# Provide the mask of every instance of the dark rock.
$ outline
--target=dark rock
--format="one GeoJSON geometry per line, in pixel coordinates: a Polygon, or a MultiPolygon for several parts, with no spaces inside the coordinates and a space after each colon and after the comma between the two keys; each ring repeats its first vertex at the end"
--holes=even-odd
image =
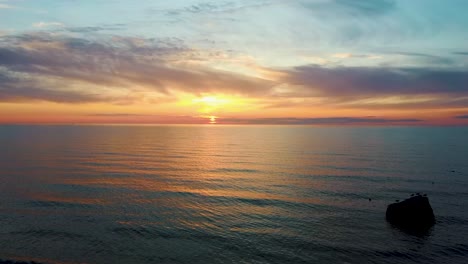
{"type": "Polygon", "coordinates": [[[387,221],[396,226],[407,231],[413,231],[418,233],[428,231],[435,223],[435,217],[427,196],[422,196],[418,194],[403,201],[391,204],[387,207],[386,216],[387,221]]]}

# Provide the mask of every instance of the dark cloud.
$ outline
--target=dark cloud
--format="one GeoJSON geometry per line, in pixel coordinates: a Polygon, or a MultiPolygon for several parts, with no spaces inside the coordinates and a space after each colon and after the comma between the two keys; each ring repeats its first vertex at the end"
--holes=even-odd
{"type": "Polygon", "coordinates": [[[458,116],[455,116],[455,118],[460,119],[468,119],[468,115],[462,115],[458,116]]]}
{"type": "Polygon", "coordinates": [[[364,97],[392,95],[435,95],[442,94],[461,95],[468,96],[468,70],[447,69],[411,68],[349,67],[327,68],[312,65],[299,67],[287,72],[284,82],[291,84],[302,86],[304,95],[347,97],[351,96],[364,97]]]}
{"type": "Polygon", "coordinates": [[[384,118],[364,117],[331,117],[329,118],[222,118],[216,119],[218,123],[246,124],[274,124],[297,125],[319,125],[323,124],[330,125],[337,124],[335,125],[358,124],[383,124],[414,123],[421,122],[424,120],[416,119],[388,119],[384,118]]]}

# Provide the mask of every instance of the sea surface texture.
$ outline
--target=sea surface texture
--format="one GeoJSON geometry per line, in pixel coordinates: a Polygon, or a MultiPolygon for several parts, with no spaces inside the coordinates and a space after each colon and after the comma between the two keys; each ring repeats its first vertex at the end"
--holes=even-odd
{"type": "Polygon", "coordinates": [[[468,128],[416,128],[272,126],[206,126],[0,126],[0,263],[7,260],[51,263],[282,263],[468,263],[468,128]],[[438,223],[428,232],[421,235],[408,234],[387,223],[385,219],[386,206],[397,199],[401,200],[416,192],[428,194],[438,223]]]}

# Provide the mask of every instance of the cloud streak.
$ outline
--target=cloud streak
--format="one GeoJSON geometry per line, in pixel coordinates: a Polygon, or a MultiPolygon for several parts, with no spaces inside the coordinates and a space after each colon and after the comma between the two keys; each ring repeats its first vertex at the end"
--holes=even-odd
{"type": "MultiPolygon", "coordinates": [[[[0,37],[0,102],[22,102],[39,100],[63,103],[83,103],[104,102],[114,104],[136,104],[142,102],[173,102],[179,93],[187,93],[198,96],[217,93],[255,98],[265,103],[264,109],[292,109],[296,107],[303,107],[324,105],[353,108],[430,108],[439,107],[468,108],[468,69],[461,68],[387,67],[353,67],[349,66],[327,67],[315,65],[307,65],[288,68],[269,68],[256,65],[254,61],[249,61],[249,70],[261,70],[267,77],[263,78],[215,68],[205,61],[217,59],[220,55],[216,52],[205,52],[189,48],[180,39],[151,39],[103,35],[99,34],[85,37],[75,34],[64,33],[63,28],[59,34],[43,32],[0,37]]],[[[335,56],[342,57],[361,56],[344,53],[335,56]]],[[[410,55],[425,57],[432,57],[423,53],[410,55]]],[[[81,34],[89,29],[79,29],[81,34]]],[[[90,29],[100,31],[101,27],[90,29]]]]}
{"type": "Polygon", "coordinates": [[[166,11],[168,15],[172,16],[176,15],[187,14],[204,14],[202,15],[211,14],[218,14],[233,13],[235,12],[253,8],[259,8],[267,6],[272,4],[276,1],[268,0],[251,0],[247,1],[243,0],[238,2],[230,1],[218,1],[197,3],[183,8],[178,9],[174,9],[166,11]]]}
{"type": "Polygon", "coordinates": [[[303,96],[308,96],[365,97],[388,95],[438,95],[447,94],[468,96],[468,70],[462,69],[442,69],[420,68],[395,68],[373,67],[344,67],[328,68],[312,65],[307,66],[301,66],[285,72],[287,73],[283,79],[284,82],[302,87],[301,91],[303,96]]]}
{"type": "Polygon", "coordinates": [[[312,1],[302,0],[301,3],[304,7],[311,9],[313,11],[319,11],[329,13],[335,13],[339,12],[343,14],[356,15],[361,15],[370,16],[381,15],[393,11],[396,7],[396,2],[393,0],[374,0],[370,1],[340,0],[316,1],[312,1]]]}
{"type": "Polygon", "coordinates": [[[32,24],[33,27],[41,29],[45,28],[54,27],[63,27],[64,25],[63,23],[57,22],[37,22],[32,24]]]}
{"type": "Polygon", "coordinates": [[[104,31],[118,31],[124,29],[126,25],[124,24],[110,24],[108,25],[94,26],[74,27],[66,27],[62,30],[67,31],[73,33],[92,33],[104,31]]]}
{"type": "MultiPolygon", "coordinates": [[[[162,96],[170,96],[175,91],[185,92],[195,94],[211,91],[242,94],[250,94],[261,93],[269,89],[273,83],[266,80],[207,68],[202,66],[185,67],[181,65],[171,65],[192,54],[191,50],[182,46],[178,43],[168,41],[117,37],[105,40],[94,41],[80,38],[58,37],[45,33],[43,34],[23,35],[3,38],[0,47],[0,67],[3,67],[3,78],[8,78],[8,83],[3,89],[8,89],[8,94],[21,94],[21,98],[26,100],[30,91],[31,99],[38,99],[58,101],[69,96],[57,96],[51,92],[60,87],[62,93],[70,92],[70,97],[79,94],[77,102],[85,101],[87,97],[93,101],[99,98],[105,100],[116,96],[109,88],[126,94],[136,92],[149,92],[156,93],[162,96]],[[89,90],[100,93],[108,93],[108,96],[90,97],[85,88],[80,91],[71,91],[71,84],[79,84],[83,87],[90,86],[89,90]],[[51,84],[50,88],[35,85],[31,86],[32,82],[43,83],[45,79],[51,84]],[[101,91],[94,90],[97,86],[102,87],[101,91]]],[[[3,96],[3,101],[17,96],[3,96]]],[[[72,101],[64,99],[64,103],[72,101]]]]}
{"type": "Polygon", "coordinates": [[[46,101],[66,103],[78,103],[97,102],[104,101],[111,102],[115,100],[115,98],[110,98],[95,92],[71,90],[63,90],[49,87],[45,82],[38,81],[38,79],[15,76],[15,74],[6,73],[0,71],[0,102],[17,102],[40,101],[46,101]]]}
{"type": "Polygon", "coordinates": [[[0,9],[9,9],[13,8],[13,6],[6,4],[4,4],[0,3],[0,9]]]}
{"type": "Polygon", "coordinates": [[[389,119],[385,118],[363,117],[341,117],[319,118],[295,118],[289,117],[291,118],[220,118],[216,121],[219,123],[238,124],[271,124],[294,125],[330,125],[373,124],[405,124],[422,122],[424,120],[418,119],[389,119]]]}

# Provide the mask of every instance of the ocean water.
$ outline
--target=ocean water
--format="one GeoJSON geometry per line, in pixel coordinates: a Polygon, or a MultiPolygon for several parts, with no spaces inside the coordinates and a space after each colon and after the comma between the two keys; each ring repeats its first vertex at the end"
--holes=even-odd
{"type": "Polygon", "coordinates": [[[346,263],[468,263],[468,128],[358,127],[258,126],[206,126],[0,126],[0,263],[7,260],[49,263],[346,263]],[[428,233],[417,236],[402,231],[385,222],[386,205],[416,192],[427,193],[438,221],[428,233]]]}

